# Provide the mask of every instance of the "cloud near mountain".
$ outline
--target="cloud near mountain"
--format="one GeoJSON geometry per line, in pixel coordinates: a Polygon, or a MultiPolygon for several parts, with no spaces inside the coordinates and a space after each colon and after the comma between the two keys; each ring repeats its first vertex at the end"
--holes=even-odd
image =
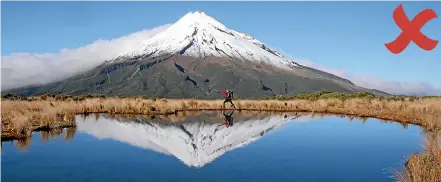
{"type": "MultiPolygon", "coordinates": [[[[88,45],[75,49],[62,49],[59,53],[49,54],[19,53],[14,53],[8,56],[2,56],[1,76],[3,90],[13,88],[34,84],[44,84],[63,79],[99,65],[104,61],[112,59],[116,57],[136,50],[143,45],[146,37],[151,37],[155,35],[171,25],[168,24],[146,30],[144,30],[121,37],[110,40],[98,40],[88,45]]],[[[353,74],[345,70],[329,68],[317,63],[307,60],[294,60],[294,61],[307,66],[325,71],[350,80],[356,84],[363,87],[380,90],[396,94],[427,95],[441,94],[441,89],[433,87],[431,84],[423,82],[403,82],[391,81],[369,76],[353,74]]]]}
{"type": "Polygon", "coordinates": [[[90,69],[102,63],[106,60],[112,59],[122,54],[135,50],[142,44],[146,37],[150,37],[170,26],[167,24],[150,29],[141,31],[117,38],[109,40],[98,40],[92,43],[82,47],[74,49],[64,49],[57,53],[38,54],[30,53],[14,53],[8,56],[2,56],[1,75],[2,89],[6,89],[19,87],[32,84],[43,84],[62,79],[76,74],[85,70],[90,69]]]}

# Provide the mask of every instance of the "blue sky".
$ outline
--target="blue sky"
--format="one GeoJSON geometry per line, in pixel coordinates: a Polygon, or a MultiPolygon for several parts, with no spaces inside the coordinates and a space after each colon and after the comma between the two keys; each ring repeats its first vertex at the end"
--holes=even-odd
{"type": "MultiPolygon", "coordinates": [[[[174,22],[190,11],[202,10],[227,26],[232,29],[249,34],[272,47],[282,51],[295,59],[309,60],[328,68],[341,69],[356,75],[374,77],[397,82],[425,82],[441,89],[441,44],[429,52],[422,50],[412,42],[401,54],[396,55],[391,53],[385,48],[384,44],[394,40],[401,32],[394,22],[392,16],[393,11],[401,2],[1,2],[2,8],[2,25],[1,29],[2,41],[2,57],[18,52],[37,53],[56,53],[65,48],[73,49],[87,45],[99,39],[110,39],[124,36],[145,29],[149,29],[165,24],[174,22]]],[[[411,19],[419,12],[427,7],[432,9],[441,17],[441,2],[404,2],[403,6],[407,16],[411,19]]],[[[441,18],[436,18],[427,23],[421,31],[429,37],[436,40],[441,40],[441,18]]]]}

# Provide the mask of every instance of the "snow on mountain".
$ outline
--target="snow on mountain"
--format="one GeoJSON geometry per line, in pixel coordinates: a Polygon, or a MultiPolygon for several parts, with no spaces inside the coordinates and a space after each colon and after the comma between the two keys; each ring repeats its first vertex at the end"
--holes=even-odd
{"type": "Polygon", "coordinates": [[[78,131],[86,133],[101,139],[111,139],[123,142],[135,146],[169,155],[173,155],[187,165],[193,167],[201,167],[213,161],[228,151],[244,146],[260,138],[269,131],[280,127],[288,122],[299,119],[300,122],[304,121],[301,116],[294,116],[285,118],[281,116],[271,116],[260,119],[255,119],[235,122],[233,126],[227,127],[221,123],[210,123],[201,121],[187,122],[179,124],[162,124],[150,122],[131,120],[115,120],[103,117],[97,120],[93,117],[87,117],[83,119],[76,117],[78,131]]]}
{"type": "Polygon", "coordinates": [[[217,57],[224,57],[259,62],[264,62],[282,68],[291,68],[299,65],[291,60],[286,59],[280,54],[274,50],[268,47],[263,43],[246,34],[235,31],[228,28],[224,25],[213,18],[200,11],[190,12],[184,16],[175,23],[156,35],[143,41],[140,50],[130,52],[118,57],[112,61],[124,60],[125,58],[157,56],[168,54],[177,54],[194,57],[203,58],[210,56],[217,57]]]}

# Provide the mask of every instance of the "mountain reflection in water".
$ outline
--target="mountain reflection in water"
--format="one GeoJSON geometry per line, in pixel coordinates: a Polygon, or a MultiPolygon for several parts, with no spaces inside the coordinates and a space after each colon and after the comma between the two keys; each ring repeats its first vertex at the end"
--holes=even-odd
{"type": "Polygon", "coordinates": [[[82,118],[77,117],[77,127],[78,131],[86,133],[100,139],[112,139],[142,148],[151,150],[165,154],[174,156],[187,165],[193,167],[201,167],[213,161],[227,152],[246,145],[257,140],[269,132],[280,127],[289,122],[300,122],[310,120],[310,116],[304,114],[284,115],[259,115],[261,116],[234,113],[234,111],[220,113],[216,112],[198,114],[196,115],[183,116],[182,120],[175,120],[178,118],[151,118],[144,116],[111,116],[103,114],[95,117],[91,116],[82,118]]]}

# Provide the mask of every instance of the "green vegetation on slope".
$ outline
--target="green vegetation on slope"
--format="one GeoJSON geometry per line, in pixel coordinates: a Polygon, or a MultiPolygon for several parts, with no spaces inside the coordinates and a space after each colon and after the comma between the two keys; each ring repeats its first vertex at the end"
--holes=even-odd
{"type": "MultiPolygon", "coordinates": [[[[280,101],[289,100],[310,100],[312,101],[322,99],[338,99],[342,100],[359,98],[362,99],[375,99],[391,101],[413,101],[417,99],[441,98],[441,96],[424,96],[420,97],[414,96],[392,95],[390,97],[378,96],[373,93],[369,92],[356,92],[352,93],[342,92],[333,92],[325,90],[315,92],[307,93],[303,93],[295,95],[278,95],[273,97],[269,97],[262,100],[282,100],[280,101]]],[[[84,100],[90,98],[131,98],[154,99],[160,99],[160,97],[152,96],[153,97],[140,95],[138,96],[106,96],[102,94],[89,94],[79,95],[57,94],[45,94],[38,96],[31,96],[27,97],[19,96],[11,94],[2,95],[2,99],[9,100],[24,100],[31,101],[41,99],[45,100],[45,98],[50,97],[54,98],[56,100],[70,100],[79,101],[84,100]]],[[[223,95],[219,95],[219,99],[221,99],[223,95]]],[[[239,99],[245,99],[244,97],[239,99]]]]}
{"type": "Polygon", "coordinates": [[[379,96],[375,95],[374,93],[368,92],[359,92],[351,93],[337,92],[333,92],[325,90],[321,90],[323,91],[319,91],[310,93],[303,93],[295,95],[280,95],[273,97],[267,99],[270,100],[308,100],[331,99],[342,99],[342,100],[359,98],[366,99],[376,99],[394,101],[406,101],[404,100],[412,101],[419,98],[425,99],[428,98],[441,98],[441,96],[425,96],[421,97],[411,96],[401,96],[393,95],[389,97],[379,96]]]}

